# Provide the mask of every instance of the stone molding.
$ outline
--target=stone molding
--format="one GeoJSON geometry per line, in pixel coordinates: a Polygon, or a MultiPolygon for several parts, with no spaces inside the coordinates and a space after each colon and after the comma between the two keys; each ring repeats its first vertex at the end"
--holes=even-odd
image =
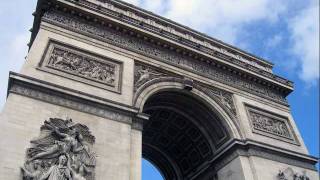
{"type": "MultiPolygon", "coordinates": [[[[135,93],[134,104],[138,96],[145,88],[154,84],[162,82],[178,82],[182,84],[186,83],[185,78],[182,77],[175,74],[170,73],[163,70],[157,69],[147,65],[139,63],[135,63],[135,71],[134,75],[135,77],[134,81],[135,93]]],[[[194,80],[190,79],[194,88],[195,88],[209,96],[213,100],[219,104],[233,119],[237,119],[237,114],[233,98],[233,94],[218,88],[210,86],[210,87],[203,84],[194,80]]]]}
{"type": "Polygon", "coordinates": [[[125,3],[107,0],[97,0],[104,4],[91,2],[84,0],[80,0],[77,4],[90,9],[97,10],[101,13],[112,17],[122,21],[129,24],[133,25],[141,29],[147,30],[175,41],[182,44],[186,45],[198,51],[200,51],[210,55],[218,57],[238,65],[246,64],[253,67],[255,69],[259,69],[271,74],[272,68],[272,64],[261,59],[257,58],[252,55],[245,55],[249,53],[240,52],[241,50],[231,47],[210,37],[204,35],[189,29],[169,20],[165,19],[154,14],[150,17],[150,12],[146,12],[141,9],[125,3]],[[130,7],[130,9],[124,6],[124,4],[130,7]],[[171,24],[177,24],[175,26],[171,24]],[[165,21],[170,21],[169,23],[165,21]]]}
{"type": "Polygon", "coordinates": [[[86,113],[105,118],[116,121],[121,122],[132,125],[132,118],[135,114],[132,112],[122,112],[122,110],[113,110],[113,108],[102,104],[81,98],[71,95],[66,94],[58,91],[47,88],[34,84],[20,80],[15,79],[11,77],[9,86],[8,91],[9,93],[13,93],[28,97],[39,100],[49,103],[68,108],[86,113]]]}
{"type": "MultiPolygon", "coordinates": [[[[223,145],[225,146],[218,149],[216,154],[214,155],[212,159],[208,161],[206,165],[201,168],[195,173],[191,179],[197,178],[202,172],[206,171],[206,168],[212,168],[213,174],[214,174],[224,167],[236,158],[241,156],[244,157],[258,157],[289,165],[290,165],[306,169],[316,171],[315,163],[317,163],[317,159],[313,157],[304,155],[302,158],[300,154],[293,154],[289,152],[283,152],[281,148],[275,149],[271,149],[268,145],[264,145],[254,141],[248,140],[249,141],[234,139],[223,145]]],[[[277,174],[274,175],[277,177],[277,174]]]]}
{"type": "Polygon", "coordinates": [[[300,145],[290,123],[288,117],[286,117],[270,112],[261,109],[247,104],[245,104],[245,108],[249,119],[252,131],[254,133],[269,137],[297,145],[300,145]]]}
{"type": "Polygon", "coordinates": [[[81,82],[97,87],[105,89],[119,93],[121,93],[121,85],[122,71],[123,67],[122,63],[113,59],[90,53],[90,52],[73,47],[69,45],[50,40],[38,68],[40,70],[81,82]]]}
{"type": "Polygon", "coordinates": [[[282,104],[287,106],[287,102],[281,88],[277,87],[277,88],[273,85],[269,85],[265,82],[241,73],[242,75],[236,74],[239,72],[219,64],[209,65],[205,62],[201,61],[196,61],[190,57],[179,53],[178,52],[169,50],[165,47],[159,46],[145,40],[120,31],[119,27],[113,28],[107,28],[102,25],[91,23],[84,19],[60,12],[54,10],[46,12],[42,19],[49,23],[64,27],[69,30],[85,34],[85,35],[92,36],[98,39],[111,44],[142,54],[189,71],[200,74],[204,76],[228,85],[268,99],[282,104]]]}
{"type": "MultiPolygon", "coordinates": [[[[111,17],[124,23],[132,25],[137,28],[151,32],[160,36],[165,37],[176,42],[177,43],[185,45],[195,50],[231,63],[237,66],[242,67],[266,77],[270,78],[280,83],[284,84],[288,86],[293,87],[293,82],[286,79],[278,76],[272,73],[272,63],[266,61],[255,57],[247,52],[241,52],[242,50],[232,47],[220,41],[218,42],[212,38],[208,36],[205,38],[197,39],[188,33],[189,29],[181,33],[175,30],[172,26],[172,24],[176,24],[175,22],[165,23],[161,25],[156,22],[159,20],[153,20],[149,15],[139,15],[139,11],[131,12],[128,8],[122,7],[123,9],[118,5],[124,2],[119,2],[111,0],[104,1],[105,4],[98,4],[90,2],[86,0],[80,0],[76,3],[78,5],[111,17]],[[211,38],[210,42],[206,41],[211,38]]],[[[208,58],[203,61],[210,61],[208,58]]],[[[130,6],[134,9],[138,7],[130,6]]],[[[157,16],[161,19],[164,17],[157,16]]],[[[68,1],[74,1],[72,0],[65,0],[68,1]]],[[[139,9],[141,11],[145,10],[139,9]]],[[[150,12],[146,12],[149,14],[150,12]]]]}
{"type": "Polygon", "coordinates": [[[260,145],[259,143],[252,141],[233,140],[223,151],[223,152],[216,155],[211,162],[215,167],[216,171],[220,169],[226,165],[234,159],[240,156],[248,157],[253,156],[262,158],[285,164],[303,168],[311,170],[316,170],[315,164],[317,163],[316,158],[312,157],[313,160],[308,159],[311,157],[303,157],[299,154],[292,154],[289,152],[282,152],[280,148],[276,149],[272,149],[267,146],[269,145],[260,145]]]}
{"type": "Polygon", "coordinates": [[[284,170],[279,170],[279,173],[277,175],[277,180],[309,180],[311,179],[307,176],[307,172],[305,171],[300,172],[296,172],[291,168],[289,167],[284,170]]]}
{"type": "Polygon", "coordinates": [[[143,129],[143,124],[144,122],[149,120],[149,115],[142,113],[137,114],[133,119],[132,122],[132,128],[138,130],[142,131],[143,129]]]}

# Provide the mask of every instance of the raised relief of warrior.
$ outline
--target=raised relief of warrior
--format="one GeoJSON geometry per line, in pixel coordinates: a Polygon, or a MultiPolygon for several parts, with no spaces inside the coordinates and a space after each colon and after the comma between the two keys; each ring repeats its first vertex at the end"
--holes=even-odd
{"type": "Polygon", "coordinates": [[[37,154],[27,161],[32,161],[36,159],[42,158],[48,156],[53,157],[51,156],[56,156],[63,153],[68,153],[72,152],[74,153],[78,152],[84,148],[79,144],[81,138],[79,133],[76,128],[73,128],[72,120],[68,122],[69,134],[63,133],[59,130],[59,128],[54,126],[51,122],[47,121],[45,121],[45,125],[50,129],[51,129],[53,133],[57,136],[59,140],[56,140],[53,145],[42,152],[38,154],[37,154]]]}
{"type": "Polygon", "coordinates": [[[283,171],[280,170],[277,176],[277,179],[280,180],[309,180],[311,179],[307,176],[305,170],[302,174],[302,175],[296,172],[295,173],[293,169],[289,167],[290,168],[288,168],[283,171]]]}
{"type": "Polygon", "coordinates": [[[92,150],[92,146],[95,140],[88,128],[88,127],[78,123],[73,123],[72,119],[65,120],[56,118],[51,118],[47,121],[44,121],[44,124],[41,128],[41,133],[39,138],[31,141],[32,147],[27,150],[27,159],[25,164],[21,169],[24,180],[90,180],[94,180],[95,154],[92,150]]]}
{"type": "Polygon", "coordinates": [[[65,52],[61,55],[63,56],[57,56],[55,57],[55,61],[53,63],[54,66],[61,65],[65,65],[63,64],[69,65],[70,63],[70,59],[68,57],[68,52],[65,52]]]}
{"type": "Polygon", "coordinates": [[[58,158],[58,164],[51,166],[49,170],[40,177],[39,180],[73,180],[73,176],[71,168],[69,162],[68,156],[65,154],[61,154],[58,158]]]}
{"type": "Polygon", "coordinates": [[[34,164],[29,164],[25,163],[23,167],[21,167],[22,174],[23,180],[38,180],[41,176],[43,173],[41,167],[41,161],[37,160],[36,160],[32,163],[34,164]]]}
{"type": "Polygon", "coordinates": [[[57,69],[76,75],[85,76],[83,77],[89,78],[103,82],[109,84],[114,85],[115,81],[115,66],[110,64],[105,64],[97,61],[93,58],[87,57],[71,52],[73,51],[62,50],[64,49],[55,48],[52,52],[49,59],[48,64],[48,66],[57,69]]]}

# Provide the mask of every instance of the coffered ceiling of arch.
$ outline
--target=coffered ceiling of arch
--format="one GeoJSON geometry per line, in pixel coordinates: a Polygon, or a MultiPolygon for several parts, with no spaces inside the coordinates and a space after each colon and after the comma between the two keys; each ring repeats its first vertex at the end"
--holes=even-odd
{"type": "Polygon", "coordinates": [[[151,97],[145,104],[144,113],[149,114],[150,115],[150,119],[144,123],[143,140],[143,144],[155,147],[175,162],[178,166],[183,176],[185,176],[198,170],[208,162],[208,160],[212,159],[216,149],[226,142],[230,137],[226,128],[218,117],[214,114],[201,103],[200,103],[188,96],[174,92],[162,92],[151,97]]]}

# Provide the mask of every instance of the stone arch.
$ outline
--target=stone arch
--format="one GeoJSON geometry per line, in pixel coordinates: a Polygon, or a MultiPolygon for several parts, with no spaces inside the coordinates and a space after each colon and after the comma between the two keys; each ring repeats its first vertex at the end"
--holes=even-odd
{"type": "Polygon", "coordinates": [[[179,78],[175,77],[161,77],[148,81],[138,88],[136,90],[133,100],[133,106],[138,109],[141,114],[144,106],[148,98],[154,94],[164,91],[182,91],[186,92],[193,97],[207,105],[212,110],[218,115],[220,116],[221,120],[223,120],[230,133],[232,138],[241,139],[244,137],[240,127],[237,121],[237,115],[233,114],[229,109],[222,105],[222,103],[217,100],[217,98],[210,96],[206,93],[206,89],[201,88],[201,86],[197,85],[193,87],[192,91],[184,91],[184,83],[185,83],[184,79],[179,78]]]}
{"type": "Polygon", "coordinates": [[[211,161],[220,147],[233,139],[239,139],[242,137],[238,126],[235,121],[235,116],[216,99],[208,95],[200,85],[194,83],[191,91],[185,88],[185,79],[173,77],[161,77],[149,81],[137,88],[133,103],[135,107],[139,109],[140,113],[145,113],[150,115],[150,119],[144,123],[142,148],[143,156],[154,164],[161,172],[165,179],[173,179],[177,180],[190,178],[205,168],[214,166],[211,161]]]}

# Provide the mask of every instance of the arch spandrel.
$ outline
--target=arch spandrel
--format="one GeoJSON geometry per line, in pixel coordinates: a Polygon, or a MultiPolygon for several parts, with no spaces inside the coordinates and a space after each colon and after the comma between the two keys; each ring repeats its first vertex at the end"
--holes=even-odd
{"type": "Polygon", "coordinates": [[[138,109],[142,113],[146,101],[154,94],[165,91],[180,92],[186,93],[205,104],[215,113],[217,114],[227,128],[229,132],[231,137],[238,139],[242,139],[243,137],[239,125],[236,121],[237,121],[237,117],[231,111],[215,98],[211,97],[204,92],[203,89],[196,89],[202,86],[197,85],[195,88],[194,86],[190,92],[184,89],[185,84],[184,83],[184,79],[173,77],[160,77],[151,80],[147,82],[141,86],[136,90],[133,102],[133,106],[138,109]]]}

